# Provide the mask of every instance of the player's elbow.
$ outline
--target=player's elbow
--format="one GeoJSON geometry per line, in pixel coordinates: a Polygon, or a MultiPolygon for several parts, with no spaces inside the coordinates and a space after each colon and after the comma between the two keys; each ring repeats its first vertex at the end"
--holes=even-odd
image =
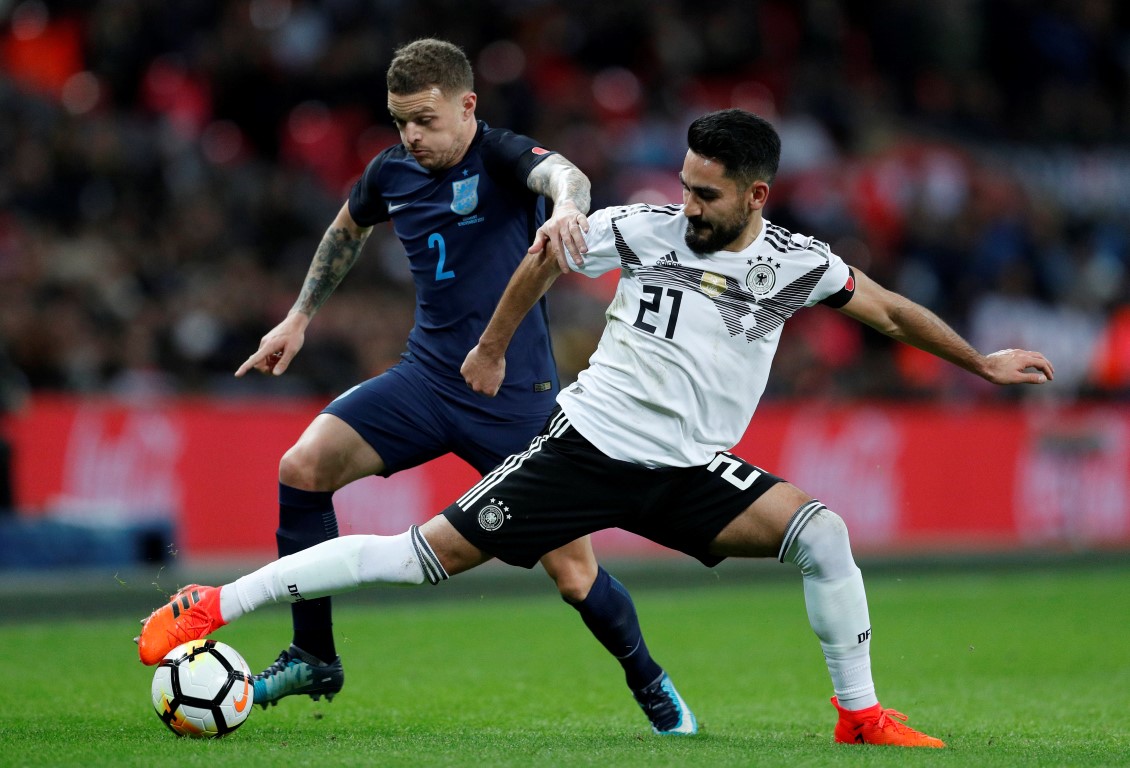
{"type": "Polygon", "coordinates": [[[869,325],[880,332],[897,339],[905,338],[907,329],[915,326],[918,313],[914,304],[896,294],[886,291],[886,300],[877,303],[876,309],[868,320],[869,325]]]}

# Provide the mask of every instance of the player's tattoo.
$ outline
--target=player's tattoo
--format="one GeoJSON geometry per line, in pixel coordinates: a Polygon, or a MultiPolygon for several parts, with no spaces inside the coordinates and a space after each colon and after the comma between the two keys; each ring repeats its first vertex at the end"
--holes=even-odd
{"type": "Polygon", "coordinates": [[[332,227],[327,230],[318,247],[305,282],[294,308],[308,315],[312,315],[322,306],[356,261],[369,233],[366,231],[358,237],[343,227],[332,227]]]}
{"type": "Polygon", "coordinates": [[[572,201],[579,211],[587,213],[591,204],[590,183],[588,178],[572,163],[559,155],[555,155],[548,158],[533,169],[527,180],[527,185],[530,190],[545,196],[558,204],[566,200],[572,201]]]}

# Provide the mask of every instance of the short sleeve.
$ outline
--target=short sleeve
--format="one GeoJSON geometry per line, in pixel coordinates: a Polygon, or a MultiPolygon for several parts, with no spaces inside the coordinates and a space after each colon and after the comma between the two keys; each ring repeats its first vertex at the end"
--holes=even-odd
{"type": "Polygon", "coordinates": [[[368,227],[389,220],[387,205],[379,189],[379,176],[381,167],[387,155],[387,149],[372,160],[352,188],[348,200],[348,208],[350,215],[359,226],[368,227]]]}
{"type": "Polygon", "coordinates": [[[611,223],[612,209],[605,208],[594,212],[588,216],[589,230],[584,237],[589,250],[584,256],[582,265],[578,266],[572,259],[568,259],[569,268],[589,277],[594,278],[620,267],[620,256],[615,246],[615,238],[611,223]]]}
{"type": "Polygon", "coordinates": [[[807,245],[809,249],[827,259],[828,267],[820,278],[807,303],[808,307],[820,303],[836,308],[845,304],[849,301],[854,290],[854,278],[848,265],[837,255],[831,251],[827,244],[812,238],[807,245]]]}
{"type": "Polygon", "coordinates": [[[493,177],[515,182],[525,189],[531,170],[549,157],[557,153],[541,146],[532,138],[504,129],[492,129],[484,133],[481,150],[484,164],[493,177]]]}

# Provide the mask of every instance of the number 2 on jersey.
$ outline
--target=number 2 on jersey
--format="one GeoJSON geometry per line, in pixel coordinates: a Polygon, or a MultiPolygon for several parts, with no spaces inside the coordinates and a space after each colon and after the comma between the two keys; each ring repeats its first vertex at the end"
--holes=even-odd
{"type": "Polygon", "coordinates": [[[435,279],[438,281],[453,278],[455,275],[454,271],[445,270],[446,250],[445,242],[441,234],[434,233],[429,237],[428,244],[429,249],[434,248],[438,248],[438,256],[435,279]]]}
{"type": "MultiPolygon", "coordinates": [[[[639,312],[633,326],[653,334],[657,332],[657,327],[645,321],[645,312],[660,314],[663,297],[664,289],[658,286],[642,285],[643,292],[651,296],[650,302],[641,298],[639,312]]],[[[671,306],[664,337],[668,339],[672,338],[678,318],[683,292],[672,288],[667,288],[666,293],[670,300],[671,306]]]]}

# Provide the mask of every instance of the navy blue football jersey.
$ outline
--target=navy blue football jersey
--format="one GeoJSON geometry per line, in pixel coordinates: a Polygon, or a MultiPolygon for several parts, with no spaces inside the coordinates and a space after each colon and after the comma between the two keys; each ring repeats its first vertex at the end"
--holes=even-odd
{"type": "MultiPolygon", "coordinates": [[[[409,335],[406,357],[420,364],[441,389],[452,397],[475,403],[484,397],[472,392],[458,372],[466,355],[478,341],[516,267],[545,216],[545,201],[526,187],[529,171],[551,154],[529,138],[507,130],[493,129],[480,120],[477,133],[463,160],[452,168],[432,172],[419,165],[400,143],[375,156],[353,188],[348,202],[350,215],[358,225],[369,226],[390,220],[406,251],[416,289],[415,324],[409,335]]],[[[521,324],[506,354],[506,378],[490,409],[520,413],[551,409],[559,386],[549,335],[546,305],[544,297],[521,324]]]]}

